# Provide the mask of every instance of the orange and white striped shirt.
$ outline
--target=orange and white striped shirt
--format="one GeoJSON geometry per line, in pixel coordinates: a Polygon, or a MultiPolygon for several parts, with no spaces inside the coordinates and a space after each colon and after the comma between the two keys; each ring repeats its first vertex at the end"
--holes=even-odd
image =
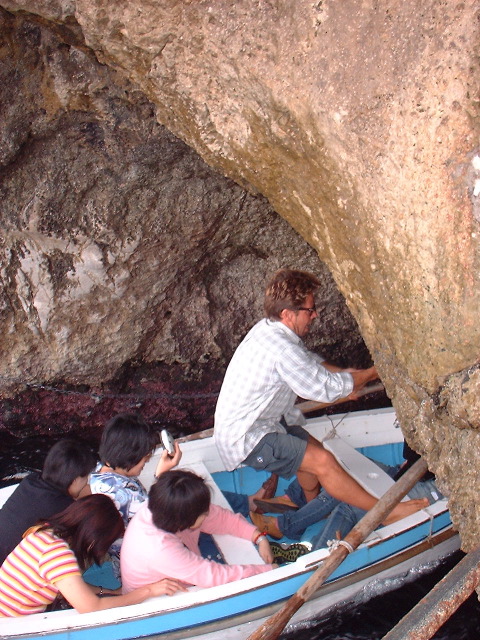
{"type": "Polygon", "coordinates": [[[58,593],[58,589],[55,585],[58,581],[71,576],[81,575],[77,560],[73,552],[64,540],[53,535],[51,529],[40,530],[36,527],[27,531],[24,538],[8,556],[0,568],[0,617],[11,617],[43,612],[48,604],[52,603],[58,593]]]}

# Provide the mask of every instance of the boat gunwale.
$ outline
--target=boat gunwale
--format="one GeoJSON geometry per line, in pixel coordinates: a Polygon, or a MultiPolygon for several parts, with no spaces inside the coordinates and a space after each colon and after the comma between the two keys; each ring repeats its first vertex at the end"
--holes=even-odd
{"type": "MultiPolygon", "coordinates": [[[[125,616],[126,609],[142,606],[138,605],[117,609],[125,615],[108,621],[67,625],[47,631],[9,633],[4,636],[0,625],[0,640],[28,640],[47,636],[53,639],[58,635],[80,631],[100,631],[106,627],[117,626],[127,623],[132,624],[172,614],[185,612],[192,609],[217,603],[278,584],[305,574],[312,574],[317,567],[313,566],[280,579],[237,593],[222,596],[213,600],[198,602],[180,608],[151,611],[125,616]]],[[[419,542],[357,570],[328,581],[317,590],[311,600],[313,600],[379,575],[384,571],[400,564],[459,535],[450,525],[419,542]]],[[[230,628],[233,620],[248,622],[253,622],[278,610],[290,596],[286,596],[276,601],[232,615],[223,616],[211,621],[187,626],[174,630],[156,632],[159,638],[170,640],[193,637],[205,633],[209,627],[221,625],[222,621],[230,620],[220,628],[230,628]],[[256,616],[252,619],[252,612],[256,616]]],[[[76,614],[70,610],[48,614],[34,614],[38,616],[56,616],[70,613],[72,618],[77,617],[82,621],[87,614],[76,614]]],[[[11,623],[20,622],[20,618],[7,620],[11,623]]],[[[114,609],[96,613],[105,613],[114,609]]],[[[152,637],[147,635],[137,637],[152,637]]]]}

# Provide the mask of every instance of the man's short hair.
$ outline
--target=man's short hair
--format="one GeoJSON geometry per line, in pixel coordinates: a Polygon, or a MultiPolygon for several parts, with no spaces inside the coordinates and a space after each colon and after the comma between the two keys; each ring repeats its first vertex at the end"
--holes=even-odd
{"type": "Polygon", "coordinates": [[[85,477],[94,469],[96,462],[96,456],[92,449],[86,444],[72,439],[62,439],[55,444],[48,453],[43,466],[41,475],[42,479],[66,494],[72,482],[79,477],[85,477]]]}
{"type": "Polygon", "coordinates": [[[116,415],[108,421],[102,433],[99,449],[99,456],[102,464],[107,465],[114,469],[119,468],[128,471],[138,464],[143,458],[153,452],[158,442],[158,433],[152,430],[142,416],[132,413],[122,413],[116,415]]]}
{"type": "Polygon", "coordinates": [[[317,277],[311,273],[303,271],[286,269],[283,269],[276,272],[266,287],[264,307],[266,317],[275,320],[279,320],[281,312],[285,309],[294,309],[302,305],[309,294],[313,294],[321,284],[317,277]]]}

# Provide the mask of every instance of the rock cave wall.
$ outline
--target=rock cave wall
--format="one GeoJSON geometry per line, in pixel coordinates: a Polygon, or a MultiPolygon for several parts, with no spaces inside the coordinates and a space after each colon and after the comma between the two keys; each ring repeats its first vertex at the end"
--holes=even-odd
{"type": "Polygon", "coordinates": [[[1,257],[1,425],[3,438],[42,434],[82,433],[95,440],[105,421],[119,410],[140,410],[152,423],[167,426],[177,435],[212,426],[215,400],[227,362],[246,331],[262,314],[262,290],[266,277],[285,264],[319,273],[323,283],[318,300],[322,313],[309,340],[312,346],[343,366],[366,366],[372,360],[355,322],[329,272],[316,253],[274,210],[263,196],[252,193],[210,168],[194,151],[157,122],[155,105],[132,83],[98,61],[82,41],[78,29],[66,29],[35,16],[1,12],[2,58],[0,90],[3,126],[0,133],[1,257]]]}
{"type": "MultiPolygon", "coordinates": [[[[8,108],[10,127],[4,130],[2,177],[13,207],[7,218],[13,244],[4,244],[3,278],[15,283],[14,294],[4,304],[6,370],[13,375],[17,367],[41,376],[75,380],[75,369],[100,380],[119,363],[135,356],[155,359],[168,353],[181,362],[227,358],[224,340],[235,342],[258,314],[258,283],[285,258],[285,246],[292,265],[318,270],[320,263],[301,240],[296,246],[276,211],[319,253],[347,301],[382,377],[409,443],[424,455],[450,498],[452,516],[461,531],[464,549],[479,545],[480,521],[475,501],[480,487],[478,278],[480,197],[479,100],[479,10],[476,2],[387,2],[346,0],[342,2],[170,1],[39,0],[35,2],[2,0],[6,21],[26,21],[15,26],[28,42],[18,59],[36,55],[25,68],[43,66],[49,73],[36,76],[10,68],[10,88],[22,81],[32,102],[8,108]],[[177,186],[175,213],[169,206],[159,228],[157,166],[167,163],[158,143],[159,122],[194,149],[210,165],[236,182],[216,183],[213,172],[204,207],[188,209],[186,191],[177,186]],[[93,367],[83,345],[105,338],[104,361],[93,367]],[[36,167],[58,188],[57,199],[43,195],[36,167]],[[63,47],[38,47],[38,28],[43,42],[54,37],[63,40],[63,47]],[[168,315],[187,300],[193,308],[181,317],[168,315]],[[67,167],[80,156],[82,183],[67,167]],[[217,193],[231,190],[231,204],[221,207],[217,193]],[[81,330],[68,333],[72,312],[80,319],[81,330]],[[118,170],[111,172],[101,159],[115,156],[118,170]],[[124,112],[131,110],[138,125],[131,130],[124,112]],[[235,299],[242,302],[225,318],[225,307],[235,299]],[[269,219],[273,235],[259,242],[269,219]],[[165,264],[165,255],[175,256],[176,271],[165,264]],[[115,336],[129,325],[127,344],[115,336]],[[173,241],[181,226],[183,233],[178,245],[173,241]],[[93,53],[102,65],[94,72],[93,53]],[[37,31],[25,27],[35,18],[37,31]],[[30,185],[27,198],[19,185],[30,185]],[[48,300],[63,301],[50,309],[48,300]],[[185,270],[185,255],[193,258],[185,270]],[[22,181],[12,175],[23,170],[22,181]]],[[[22,45],[6,37],[4,50],[22,45]]]]}

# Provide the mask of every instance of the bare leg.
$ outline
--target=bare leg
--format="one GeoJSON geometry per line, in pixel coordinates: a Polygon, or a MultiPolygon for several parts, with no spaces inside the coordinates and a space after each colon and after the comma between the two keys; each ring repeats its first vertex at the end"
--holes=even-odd
{"type": "MultiPolygon", "coordinates": [[[[309,436],[305,454],[301,465],[299,469],[300,473],[315,475],[318,481],[330,495],[342,501],[367,511],[376,504],[377,500],[361,487],[339,464],[333,455],[324,449],[320,442],[309,436]]],[[[383,523],[389,524],[419,510],[428,505],[428,499],[412,500],[398,504],[383,523]]]]}
{"type": "Polygon", "coordinates": [[[318,479],[316,475],[308,472],[299,470],[297,473],[297,478],[300,485],[303,491],[307,502],[309,502],[315,498],[316,498],[320,490],[320,485],[318,479]]]}

